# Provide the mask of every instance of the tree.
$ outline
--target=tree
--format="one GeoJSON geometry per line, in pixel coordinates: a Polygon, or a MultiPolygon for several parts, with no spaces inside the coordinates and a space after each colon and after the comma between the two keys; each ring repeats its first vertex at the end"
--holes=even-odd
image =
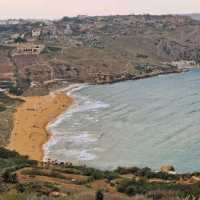
{"type": "Polygon", "coordinates": [[[20,37],[18,37],[15,39],[15,43],[22,43],[26,42],[26,40],[20,37]]]}
{"type": "Polygon", "coordinates": [[[96,193],[96,200],[103,200],[104,198],[103,192],[100,190],[99,189],[96,193]]]}
{"type": "Polygon", "coordinates": [[[11,172],[11,171],[8,170],[6,171],[5,172],[2,177],[3,177],[4,181],[8,183],[17,183],[17,175],[16,174],[11,172]]]}

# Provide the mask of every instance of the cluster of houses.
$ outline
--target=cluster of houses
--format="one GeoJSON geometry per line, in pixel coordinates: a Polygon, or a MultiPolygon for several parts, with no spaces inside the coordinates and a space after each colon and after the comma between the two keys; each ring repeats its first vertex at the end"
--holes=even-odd
{"type": "Polygon", "coordinates": [[[66,17],[61,20],[55,21],[45,20],[47,21],[15,20],[4,20],[0,21],[0,25],[4,24],[11,25],[19,25],[18,32],[11,32],[8,39],[2,40],[4,45],[12,45],[16,43],[24,43],[17,46],[17,54],[39,54],[44,47],[41,43],[56,42],[60,42],[70,47],[78,47],[84,44],[88,45],[89,47],[100,48],[104,48],[103,42],[101,40],[101,35],[111,35],[113,40],[116,40],[118,37],[129,34],[130,30],[135,30],[136,33],[142,31],[144,31],[147,26],[151,26],[155,27],[159,29],[166,28],[171,29],[175,29],[176,27],[185,23],[189,23],[189,18],[181,16],[176,16],[168,15],[164,16],[140,15],[114,16],[105,16],[90,17],[83,15],[74,18],[70,18],[66,17]]]}
{"type": "Polygon", "coordinates": [[[177,67],[181,69],[186,69],[187,68],[188,69],[196,67],[194,68],[200,68],[200,63],[199,65],[196,61],[192,60],[181,60],[179,61],[175,61],[171,62],[172,65],[177,67]]]}
{"type": "Polygon", "coordinates": [[[93,81],[98,84],[109,83],[118,82],[124,80],[130,79],[134,77],[129,73],[125,71],[122,73],[115,74],[109,73],[100,73],[102,72],[91,74],[93,78],[93,81]]]}

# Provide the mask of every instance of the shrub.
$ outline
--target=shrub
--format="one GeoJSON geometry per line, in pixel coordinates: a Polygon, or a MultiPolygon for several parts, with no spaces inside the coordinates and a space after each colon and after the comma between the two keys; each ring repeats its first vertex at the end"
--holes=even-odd
{"type": "Polygon", "coordinates": [[[26,191],[26,187],[22,184],[18,183],[20,184],[17,184],[16,188],[17,190],[18,191],[22,193],[26,191]]]}
{"type": "Polygon", "coordinates": [[[27,195],[21,193],[13,192],[10,192],[6,193],[0,195],[0,200],[27,200],[27,195]]]}
{"type": "Polygon", "coordinates": [[[137,184],[131,184],[131,185],[127,187],[125,192],[127,195],[131,195],[142,194],[144,193],[144,188],[141,186],[137,184]]]}
{"type": "Polygon", "coordinates": [[[104,198],[103,192],[100,190],[99,189],[96,193],[96,200],[103,200],[104,198]]]}
{"type": "MultiPolygon", "coordinates": [[[[140,169],[141,168],[136,167],[128,168],[124,168],[120,167],[114,172],[116,172],[123,175],[124,174],[135,174],[133,175],[138,176],[146,178],[159,178],[165,180],[176,180],[180,178],[180,175],[166,174],[168,173],[158,172],[154,172],[149,168],[148,167],[140,169]]],[[[192,176],[187,174],[187,177],[191,177],[192,176]]],[[[185,177],[185,175],[182,175],[182,177],[185,177]]]]}
{"type": "Polygon", "coordinates": [[[20,37],[18,37],[15,39],[15,43],[22,43],[26,42],[26,40],[20,37]]]}
{"type": "Polygon", "coordinates": [[[53,47],[49,46],[50,47],[46,47],[43,51],[43,52],[41,53],[46,54],[49,56],[53,56],[61,52],[62,49],[57,47],[53,47]]]}
{"type": "Polygon", "coordinates": [[[105,173],[105,177],[109,182],[119,177],[119,174],[117,172],[113,172],[107,171],[105,173]]]}
{"type": "Polygon", "coordinates": [[[136,57],[145,59],[149,57],[148,56],[143,54],[137,54],[137,56],[136,57]]]}
{"type": "Polygon", "coordinates": [[[3,174],[2,176],[4,181],[7,183],[17,183],[17,178],[16,174],[11,172],[10,170],[6,170],[3,174]]]}
{"type": "Polygon", "coordinates": [[[4,148],[0,147],[0,158],[3,158],[5,159],[17,157],[20,155],[18,153],[14,151],[10,151],[4,148]]]}
{"type": "Polygon", "coordinates": [[[125,194],[129,195],[143,194],[147,191],[145,185],[142,181],[138,182],[137,182],[133,180],[125,179],[121,181],[117,187],[117,190],[122,193],[127,193],[125,194]]]}
{"type": "Polygon", "coordinates": [[[10,151],[6,149],[2,148],[0,148],[0,174],[4,173],[7,171],[9,171],[9,173],[11,173],[24,167],[28,167],[37,165],[37,161],[29,160],[27,156],[22,156],[18,154],[18,153],[14,151],[10,151]],[[4,171],[5,170],[6,168],[6,171],[4,171]]]}
{"type": "Polygon", "coordinates": [[[17,95],[15,96],[19,96],[23,94],[23,90],[19,87],[14,86],[10,86],[9,88],[9,92],[12,94],[17,95]]]}
{"type": "Polygon", "coordinates": [[[0,106],[0,112],[2,112],[6,110],[6,107],[5,107],[1,105],[0,106]]]}
{"type": "Polygon", "coordinates": [[[95,172],[94,170],[90,176],[95,180],[103,179],[104,178],[104,174],[100,171],[99,170],[95,170],[95,172]]]}
{"type": "Polygon", "coordinates": [[[128,179],[124,179],[121,181],[120,182],[117,186],[117,188],[118,192],[125,193],[127,187],[131,184],[131,180],[128,179]]]}

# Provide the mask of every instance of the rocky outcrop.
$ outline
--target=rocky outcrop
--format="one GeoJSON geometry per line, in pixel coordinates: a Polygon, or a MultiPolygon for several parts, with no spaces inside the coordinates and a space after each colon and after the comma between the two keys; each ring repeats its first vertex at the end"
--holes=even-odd
{"type": "Polygon", "coordinates": [[[164,173],[170,174],[174,174],[175,172],[175,168],[171,165],[163,165],[160,167],[160,171],[164,173]]]}

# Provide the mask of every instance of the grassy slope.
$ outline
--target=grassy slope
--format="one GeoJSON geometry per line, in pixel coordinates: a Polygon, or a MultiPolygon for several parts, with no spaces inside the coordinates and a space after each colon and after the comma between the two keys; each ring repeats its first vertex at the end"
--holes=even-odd
{"type": "Polygon", "coordinates": [[[96,191],[102,190],[106,200],[137,200],[138,198],[142,200],[158,199],[167,200],[183,200],[189,198],[189,196],[199,197],[200,193],[200,173],[175,175],[171,175],[163,173],[155,173],[148,168],[140,169],[135,167],[131,168],[120,168],[114,171],[103,171],[83,166],[73,166],[70,164],[53,164],[43,163],[42,165],[30,160],[27,158],[16,153],[0,148],[0,199],[10,200],[14,199],[25,200],[29,198],[44,199],[83,200],[94,200],[96,191]]]}
{"type": "Polygon", "coordinates": [[[12,99],[2,93],[0,93],[0,128],[0,146],[4,146],[8,143],[9,137],[10,136],[13,124],[13,113],[14,113],[16,108],[21,102],[21,101],[16,99],[12,99]]]}

